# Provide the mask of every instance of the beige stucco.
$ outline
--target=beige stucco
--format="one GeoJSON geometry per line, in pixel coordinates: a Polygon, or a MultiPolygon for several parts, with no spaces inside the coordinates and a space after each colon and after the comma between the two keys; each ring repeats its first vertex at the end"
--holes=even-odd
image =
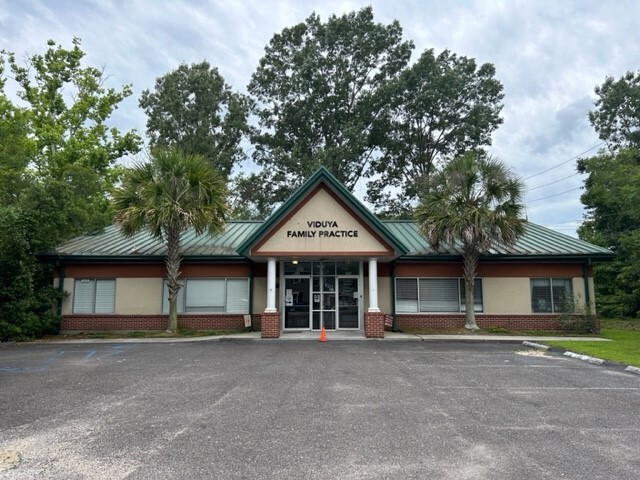
{"type": "MultiPolygon", "coordinates": [[[[267,281],[266,277],[253,277],[253,285],[252,314],[258,314],[263,313],[266,308],[266,295],[267,289],[266,285],[267,281]]],[[[276,295],[276,304],[278,298],[276,295]]]]}
{"type": "MultiPolygon", "coordinates": [[[[483,281],[484,314],[528,314],[532,313],[531,302],[531,293],[530,278],[500,278],[484,277],[483,281]]],[[[573,293],[576,304],[576,310],[579,311],[584,308],[585,299],[584,288],[584,281],[582,277],[574,277],[572,280],[573,293]]],[[[589,281],[592,303],[592,308],[594,295],[592,278],[589,281]]]]}
{"type": "Polygon", "coordinates": [[[527,314],[531,313],[530,283],[530,278],[490,278],[482,278],[484,313],[489,314],[527,314]]]}
{"type": "Polygon", "coordinates": [[[157,278],[118,278],[116,281],[116,298],[115,313],[120,314],[138,315],[151,314],[157,314],[161,312],[162,304],[162,285],[163,279],[157,278]]]}
{"type": "Polygon", "coordinates": [[[68,315],[72,314],[73,299],[73,295],[74,279],[72,278],[65,278],[63,282],[63,289],[67,295],[63,298],[62,305],[62,315],[68,315]]]}
{"type": "MultiPolygon", "coordinates": [[[[586,298],[584,284],[584,279],[581,277],[574,277],[572,284],[576,309],[576,311],[582,313],[585,309],[586,302],[586,298]]],[[[588,283],[589,292],[590,296],[590,307],[592,312],[595,313],[595,294],[593,280],[592,278],[589,278],[588,283]]]]}
{"type": "Polygon", "coordinates": [[[361,253],[385,255],[388,250],[331,195],[325,189],[320,189],[290,218],[278,229],[271,234],[268,239],[252,253],[260,255],[279,254],[286,252],[290,254],[299,254],[323,252],[328,252],[344,254],[351,253],[361,253]],[[309,226],[308,222],[324,222],[336,222],[324,227],[309,226]],[[351,236],[341,233],[339,237],[332,237],[328,236],[335,232],[351,232],[351,236]],[[310,237],[302,237],[292,236],[299,232],[310,237]]]}
{"type": "MultiPolygon", "coordinates": [[[[391,290],[392,286],[391,277],[378,277],[378,304],[380,311],[384,313],[391,314],[392,312],[392,297],[391,299],[392,292],[391,290]]],[[[364,306],[365,312],[369,305],[368,300],[368,278],[365,278],[366,288],[365,286],[366,298],[364,306]]]]}

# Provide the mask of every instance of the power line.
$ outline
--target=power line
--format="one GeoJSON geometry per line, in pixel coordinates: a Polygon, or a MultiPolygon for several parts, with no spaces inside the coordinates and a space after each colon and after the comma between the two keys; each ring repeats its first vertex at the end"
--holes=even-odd
{"type": "Polygon", "coordinates": [[[548,186],[555,184],[572,177],[580,174],[580,172],[577,172],[552,182],[536,186],[531,188],[526,188],[529,192],[534,190],[548,186]]]}
{"type": "Polygon", "coordinates": [[[574,156],[569,159],[549,168],[527,177],[523,178],[523,180],[527,180],[534,177],[538,176],[552,170],[572,161],[589,152],[605,144],[605,142],[600,142],[600,143],[588,149],[581,153],[574,156]]]}
{"type": "Polygon", "coordinates": [[[536,199],[528,201],[527,200],[527,204],[528,204],[544,200],[555,197],[560,196],[573,191],[583,188],[580,186],[555,194],[536,199]]]}

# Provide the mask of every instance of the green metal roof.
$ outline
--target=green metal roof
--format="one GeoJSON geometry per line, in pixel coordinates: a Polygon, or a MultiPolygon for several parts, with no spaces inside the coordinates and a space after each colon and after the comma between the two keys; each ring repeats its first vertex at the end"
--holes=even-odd
{"type": "MultiPolygon", "coordinates": [[[[143,231],[130,238],[125,237],[115,226],[109,226],[99,233],[78,237],[61,245],[50,254],[40,256],[44,258],[60,258],[84,260],[101,260],[105,259],[134,260],[151,259],[165,256],[166,249],[164,244],[143,231]]],[[[496,246],[484,257],[498,258],[545,259],[583,258],[604,259],[612,257],[613,253],[609,250],[532,223],[527,222],[525,234],[512,247],[496,246]]],[[[220,258],[235,259],[243,259],[238,250],[263,229],[264,222],[246,221],[232,221],[227,223],[222,234],[212,237],[206,235],[196,236],[193,231],[187,232],[182,236],[183,255],[185,259],[216,259],[220,258]]],[[[461,252],[459,246],[443,246],[440,251],[434,252],[423,237],[419,234],[415,223],[411,221],[383,221],[384,227],[394,239],[394,243],[403,245],[406,252],[401,258],[410,259],[426,258],[445,259],[459,256],[461,252]]]]}
{"type": "MultiPolygon", "coordinates": [[[[142,231],[129,238],[125,237],[116,226],[111,225],[100,232],[75,238],[61,245],[50,255],[42,256],[67,257],[94,259],[116,257],[122,260],[158,257],[165,257],[167,248],[163,242],[154,238],[147,231],[142,231]]],[[[185,232],[181,237],[182,252],[185,258],[194,257],[232,257],[243,258],[236,252],[239,244],[261,226],[263,222],[241,222],[231,221],[226,224],[222,234],[211,237],[207,235],[196,236],[194,231],[185,232]]]]}
{"type": "MultiPolygon", "coordinates": [[[[398,257],[409,259],[428,258],[439,259],[458,258],[462,252],[458,245],[443,246],[438,252],[434,252],[419,233],[413,221],[380,221],[358,200],[324,167],[320,167],[290,198],[265,221],[232,221],[227,223],[223,232],[218,236],[196,235],[192,230],[184,233],[181,238],[182,253],[185,259],[199,260],[234,259],[240,260],[249,255],[250,249],[308,194],[320,184],[324,184],[340,197],[351,210],[372,228],[392,247],[398,257]]],[[[98,233],[81,236],[64,243],[49,254],[39,255],[44,260],[62,258],[80,261],[103,260],[124,261],[129,260],[144,261],[166,256],[166,248],[163,242],[152,237],[145,230],[127,239],[114,225],[98,233]]],[[[611,258],[614,254],[609,250],[528,222],[525,233],[512,247],[497,245],[483,256],[498,259],[520,258],[524,259],[611,258]]]]}
{"type": "MultiPolygon", "coordinates": [[[[612,252],[605,248],[597,246],[527,221],[524,235],[512,246],[495,245],[485,256],[500,258],[520,257],[524,259],[529,258],[561,258],[576,257],[607,258],[613,256],[612,252]]],[[[435,257],[460,256],[462,251],[459,245],[443,245],[439,251],[435,252],[429,246],[427,242],[418,232],[416,224],[411,221],[385,221],[384,223],[394,236],[406,246],[408,251],[405,257],[435,257]]]]}

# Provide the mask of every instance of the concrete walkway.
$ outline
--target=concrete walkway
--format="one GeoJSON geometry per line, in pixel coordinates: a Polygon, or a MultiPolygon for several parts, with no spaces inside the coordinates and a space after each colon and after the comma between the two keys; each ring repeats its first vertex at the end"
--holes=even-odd
{"type": "MultiPolygon", "coordinates": [[[[364,337],[363,332],[357,331],[326,331],[327,341],[420,341],[443,342],[449,341],[454,342],[501,342],[520,343],[524,341],[536,342],[553,341],[610,341],[601,337],[546,336],[465,334],[457,335],[428,335],[408,334],[397,332],[385,332],[385,339],[369,339],[364,337]]],[[[231,341],[244,340],[274,342],[283,341],[319,341],[319,332],[301,331],[299,332],[286,332],[276,339],[262,339],[260,332],[248,332],[217,336],[157,338],[121,338],[99,339],[57,339],[42,341],[37,343],[85,344],[106,343],[178,343],[212,341],[231,341]]]]}

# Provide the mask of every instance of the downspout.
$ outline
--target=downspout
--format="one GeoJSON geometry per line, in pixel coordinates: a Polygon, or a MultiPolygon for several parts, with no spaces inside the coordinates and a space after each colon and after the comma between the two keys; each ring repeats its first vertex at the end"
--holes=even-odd
{"type": "Polygon", "coordinates": [[[396,268],[396,264],[395,259],[391,264],[391,279],[392,283],[391,294],[391,303],[392,325],[392,331],[397,333],[398,329],[397,327],[396,312],[396,284],[395,280],[396,268]]]}
{"type": "Polygon", "coordinates": [[[58,266],[59,272],[59,279],[58,292],[59,296],[57,304],[57,315],[60,316],[62,315],[62,301],[64,294],[64,286],[65,272],[64,265],[60,259],[58,266]]]}
{"type": "Polygon", "coordinates": [[[253,331],[253,304],[254,282],[254,265],[253,261],[249,260],[249,276],[250,274],[249,281],[249,313],[251,320],[251,331],[253,331]]]}
{"type": "Polygon", "coordinates": [[[590,290],[589,285],[589,268],[592,264],[591,258],[587,258],[586,262],[583,265],[583,277],[585,293],[585,306],[590,312],[591,308],[590,290]]]}

